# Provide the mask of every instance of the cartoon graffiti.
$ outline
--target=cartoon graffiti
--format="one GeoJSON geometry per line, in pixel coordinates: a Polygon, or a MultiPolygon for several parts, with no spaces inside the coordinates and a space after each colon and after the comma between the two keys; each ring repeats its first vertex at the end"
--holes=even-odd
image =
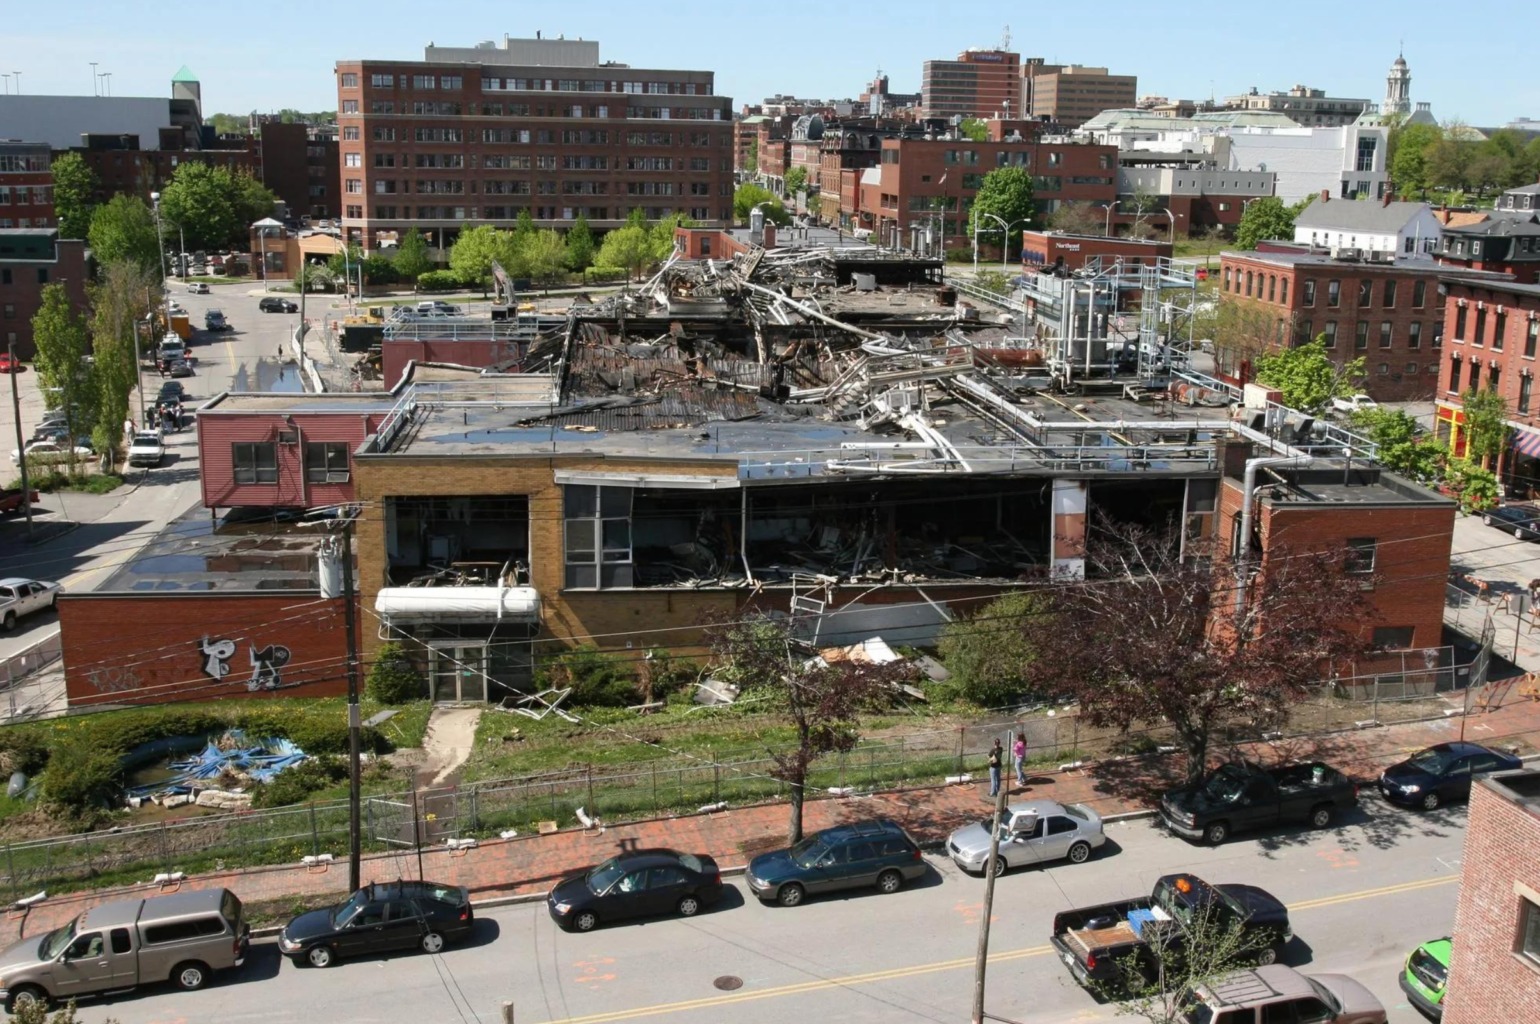
{"type": "Polygon", "coordinates": [[[279,645],[270,645],[259,650],[254,644],[250,647],[249,656],[253,671],[247,685],[248,692],[263,689],[277,689],[281,683],[280,669],[289,662],[291,655],[289,648],[279,645]]]}
{"type": "Polygon", "coordinates": [[[236,642],[228,639],[211,640],[205,636],[200,642],[200,650],[205,657],[203,671],[214,680],[220,681],[230,672],[229,659],[235,654],[237,647],[236,642]]]}
{"type": "Polygon", "coordinates": [[[137,689],[141,686],[141,682],[132,666],[104,666],[91,669],[86,675],[86,684],[100,693],[114,693],[137,689]]]}

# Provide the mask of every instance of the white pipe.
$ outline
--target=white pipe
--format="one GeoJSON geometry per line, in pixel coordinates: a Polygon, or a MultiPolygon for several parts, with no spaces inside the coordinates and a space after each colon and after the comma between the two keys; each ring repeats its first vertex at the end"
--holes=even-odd
{"type": "Polygon", "coordinates": [[[827,316],[805,304],[792,299],[783,294],[748,281],[739,282],[742,287],[767,295],[809,316],[845,331],[873,340],[884,340],[883,336],[827,316]]]}
{"type": "MultiPolygon", "coordinates": [[[[1237,568],[1242,571],[1249,560],[1251,530],[1253,515],[1253,501],[1257,472],[1264,467],[1287,466],[1306,467],[1314,460],[1308,455],[1301,454],[1294,456],[1267,456],[1247,459],[1243,479],[1242,511],[1239,543],[1241,548],[1236,554],[1237,568]]],[[[1237,587],[1237,611],[1243,598],[1244,587],[1237,587]]]]}

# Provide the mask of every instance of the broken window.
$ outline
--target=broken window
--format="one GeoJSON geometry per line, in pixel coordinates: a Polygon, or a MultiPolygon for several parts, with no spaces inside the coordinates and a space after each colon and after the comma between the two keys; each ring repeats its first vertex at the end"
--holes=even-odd
{"type": "Polygon", "coordinates": [[[565,525],[564,544],[566,568],[565,587],[573,589],[604,589],[633,586],[631,527],[632,492],[631,488],[587,485],[568,485],[564,487],[565,525]]]}
{"type": "Polygon", "coordinates": [[[529,548],[529,512],[527,495],[396,497],[385,500],[386,540],[392,579],[398,586],[432,576],[441,585],[497,577],[503,566],[527,583],[529,548]]]}

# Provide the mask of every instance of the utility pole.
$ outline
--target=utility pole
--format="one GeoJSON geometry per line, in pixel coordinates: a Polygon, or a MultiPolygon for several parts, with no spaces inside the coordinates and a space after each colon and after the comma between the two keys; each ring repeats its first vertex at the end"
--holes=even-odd
{"type": "MultiPolygon", "coordinates": [[[[33,528],[31,496],[22,429],[16,368],[15,343],[13,336],[8,342],[8,352],[11,365],[10,374],[18,458],[22,496],[22,506],[25,512],[28,536],[31,537],[33,528]]],[[[71,437],[70,444],[75,443],[71,437]]]]}
{"type": "Polygon", "coordinates": [[[347,701],[349,744],[349,889],[354,892],[361,887],[361,824],[360,820],[361,786],[360,773],[361,715],[359,703],[358,642],[353,574],[353,519],[349,514],[344,523],[342,534],[342,584],[347,651],[347,701]]]}
{"type": "Polygon", "coordinates": [[[995,803],[986,873],[985,889],[980,924],[975,967],[973,1009],[971,1018],[972,1024],[983,1024],[985,1018],[984,1005],[989,936],[997,868],[1000,828],[1010,782],[1009,757],[1012,746],[1012,734],[1008,731],[1001,745],[1006,753],[1002,756],[1000,770],[1001,782],[995,803]]]}

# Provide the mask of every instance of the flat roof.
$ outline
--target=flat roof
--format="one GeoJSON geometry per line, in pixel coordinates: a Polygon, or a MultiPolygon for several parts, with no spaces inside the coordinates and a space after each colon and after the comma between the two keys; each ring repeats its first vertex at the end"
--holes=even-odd
{"type": "Polygon", "coordinates": [[[371,392],[226,392],[214,396],[196,409],[199,414],[232,414],[270,412],[292,413],[350,413],[387,412],[396,404],[396,398],[387,392],[375,391],[371,392]]]}
{"type": "Polygon", "coordinates": [[[196,506],[165,526],[134,558],[122,564],[96,591],[77,596],[202,592],[210,594],[268,592],[314,592],[318,590],[317,556],[326,531],[316,526],[302,526],[291,521],[276,521],[272,515],[244,522],[227,516],[216,523],[202,506],[196,506]]]}
{"type": "Polygon", "coordinates": [[[1359,506],[1402,506],[1415,505],[1455,507],[1455,500],[1411,481],[1394,475],[1375,465],[1337,459],[1319,460],[1304,469],[1280,468],[1270,481],[1264,477],[1256,492],[1261,503],[1277,512],[1290,507],[1359,506]]]}
{"type": "Polygon", "coordinates": [[[1247,251],[1225,250],[1220,253],[1221,260],[1230,259],[1270,264],[1283,267],[1314,266],[1388,272],[1405,272],[1418,271],[1482,282],[1498,283],[1512,280],[1511,275],[1492,271],[1470,270],[1443,265],[1425,257],[1379,262],[1359,259],[1349,260],[1334,258],[1327,253],[1310,252],[1247,251]]]}

